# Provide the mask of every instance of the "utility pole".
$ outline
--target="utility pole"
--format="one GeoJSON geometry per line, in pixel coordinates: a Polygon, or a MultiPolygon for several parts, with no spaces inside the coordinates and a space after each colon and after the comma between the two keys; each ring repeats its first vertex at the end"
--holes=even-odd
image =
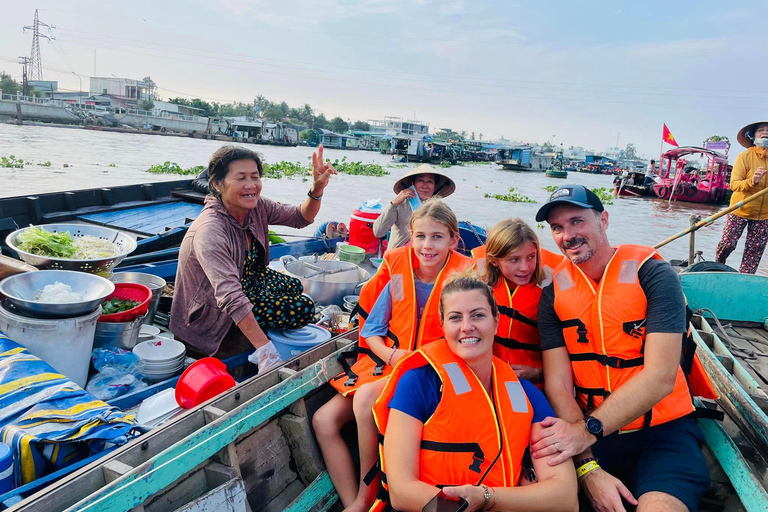
{"type": "Polygon", "coordinates": [[[29,30],[33,30],[33,38],[30,59],[31,70],[29,74],[32,80],[43,80],[42,66],[39,43],[39,38],[42,37],[46,39],[50,42],[56,39],[55,37],[42,34],[41,35],[39,30],[40,26],[47,27],[49,32],[56,27],[39,21],[38,10],[36,10],[35,13],[33,25],[23,27],[24,31],[29,30]]]}
{"type": "Polygon", "coordinates": [[[29,91],[27,67],[29,63],[30,59],[27,57],[19,57],[19,63],[23,65],[22,84],[22,96],[27,96],[29,91]]]}

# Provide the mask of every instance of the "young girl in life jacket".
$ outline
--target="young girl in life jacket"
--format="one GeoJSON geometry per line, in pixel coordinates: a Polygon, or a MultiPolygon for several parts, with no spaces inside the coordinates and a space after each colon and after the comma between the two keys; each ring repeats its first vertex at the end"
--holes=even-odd
{"type": "Polygon", "coordinates": [[[378,460],[376,429],[371,410],[394,366],[401,358],[425,344],[440,339],[443,335],[438,313],[440,292],[448,275],[472,267],[473,261],[455,251],[459,238],[458,222],[453,212],[439,199],[431,199],[413,213],[410,221],[411,245],[386,251],[381,268],[362,289],[359,302],[361,323],[357,362],[330,382],[340,393],[319,409],[313,418],[313,425],[329,474],[346,510],[367,510],[374,500],[379,480],[375,465],[378,460]],[[360,486],[350,452],[341,436],[342,427],[353,420],[357,422],[360,458],[360,486]]]}
{"type": "Polygon", "coordinates": [[[537,322],[539,301],[543,287],[551,281],[553,269],[563,260],[563,256],[542,249],[534,230],[520,219],[510,218],[498,222],[490,231],[486,245],[472,252],[484,280],[493,290],[499,309],[499,323],[494,346],[494,355],[510,364],[519,377],[527,380],[541,387],[543,383],[542,357],[539,348],[539,336],[537,322]]]}
{"type": "Polygon", "coordinates": [[[519,379],[507,363],[493,356],[494,339],[498,322],[497,307],[490,287],[470,271],[452,277],[443,289],[439,314],[446,338],[429,344],[403,358],[394,370],[373,410],[377,426],[384,439],[381,462],[385,492],[370,510],[376,512],[393,509],[401,511],[421,511],[439,493],[438,499],[465,499],[468,512],[480,510],[573,511],[578,509],[578,486],[572,460],[553,467],[542,459],[533,459],[528,466],[524,461],[532,434],[540,434],[543,428],[540,422],[554,414],[542,392],[525,380],[519,379]]]}

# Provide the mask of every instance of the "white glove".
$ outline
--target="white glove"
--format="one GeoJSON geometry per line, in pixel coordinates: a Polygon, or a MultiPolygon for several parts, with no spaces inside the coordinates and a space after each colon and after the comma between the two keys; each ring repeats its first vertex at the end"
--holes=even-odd
{"type": "Polygon", "coordinates": [[[248,358],[250,362],[258,365],[258,374],[262,374],[271,368],[282,363],[282,360],[276,349],[270,340],[268,343],[256,349],[248,358]]]}

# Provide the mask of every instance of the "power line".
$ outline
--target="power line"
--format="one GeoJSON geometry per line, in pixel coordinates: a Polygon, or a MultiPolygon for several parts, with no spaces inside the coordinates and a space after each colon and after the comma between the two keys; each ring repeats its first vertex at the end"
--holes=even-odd
{"type": "MultiPolygon", "coordinates": [[[[584,103],[625,104],[633,105],[666,106],[704,108],[726,108],[755,110],[755,105],[745,106],[715,105],[711,103],[705,105],[691,104],[626,101],[581,98],[577,99],[537,96],[526,96],[503,94],[493,94],[469,91],[456,91],[440,89],[410,87],[401,85],[381,84],[369,82],[360,82],[313,76],[274,72],[197,61],[193,61],[114,48],[96,46],[97,48],[125,53],[158,58],[193,64],[252,72],[257,72],[263,74],[324,81],[328,82],[367,86],[431,92],[439,92],[453,94],[518,99],[527,99],[584,103]]],[[[96,45],[65,40],[65,42],[92,47],[96,45]]]]}
{"type": "MultiPolygon", "coordinates": [[[[266,66],[307,71],[345,74],[337,71],[329,71],[328,68],[334,68],[365,72],[365,76],[379,78],[391,78],[386,76],[373,76],[367,73],[373,72],[388,74],[429,77],[436,78],[449,78],[461,80],[480,81],[513,84],[530,84],[533,89],[540,90],[542,85],[552,85],[574,87],[592,87],[606,89],[663,90],[685,91],[689,96],[691,91],[712,92],[728,92],[760,94],[764,91],[737,90],[733,89],[716,89],[681,87],[646,86],[594,83],[584,83],[526,80],[514,80],[468,76],[415,73],[392,70],[373,69],[339,65],[316,64],[286,59],[275,59],[263,57],[254,57],[249,55],[160,43],[144,40],[99,34],[83,31],[58,28],[70,32],[97,36],[93,38],[78,36],[82,39],[94,41],[104,44],[111,44],[198,57],[202,57],[193,53],[162,50],[137,44],[142,43],[157,46],[187,50],[194,52],[240,57],[255,61],[269,61],[284,62],[309,66],[322,66],[324,69],[310,69],[279,64],[272,64],[260,63],[266,66]],[[115,42],[114,38],[129,41],[129,43],[115,42]]],[[[673,94],[609,91],[619,94],[640,94],[664,96],[676,96],[673,94]]],[[[434,83],[433,81],[405,78],[398,78],[399,80],[419,82],[434,83]]],[[[606,92],[604,91],[572,91],[568,89],[550,89],[555,91],[572,92],[606,92]]],[[[215,57],[219,60],[223,60],[244,63],[241,59],[215,57]]],[[[736,99],[765,99],[749,97],[736,99]]],[[[503,87],[500,85],[489,85],[486,87],[503,87]]],[[[347,74],[347,76],[361,76],[354,74],[347,74]]],[[[724,98],[720,96],[709,96],[716,98],[724,98]]],[[[214,58],[206,55],[202,58],[214,58]]],[[[459,83],[455,85],[473,85],[459,83]]]]}

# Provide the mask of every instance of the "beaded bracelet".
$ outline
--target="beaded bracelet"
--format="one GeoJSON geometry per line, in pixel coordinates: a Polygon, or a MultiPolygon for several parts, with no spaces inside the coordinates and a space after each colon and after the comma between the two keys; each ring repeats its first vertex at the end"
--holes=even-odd
{"type": "Polygon", "coordinates": [[[387,360],[386,365],[390,365],[391,360],[397,350],[397,347],[394,347],[388,359],[387,360]]]}
{"type": "Polygon", "coordinates": [[[480,511],[486,511],[489,509],[490,499],[490,494],[489,489],[486,485],[482,484],[481,485],[481,486],[484,492],[484,499],[485,501],[483,506],[480,511]]]}

